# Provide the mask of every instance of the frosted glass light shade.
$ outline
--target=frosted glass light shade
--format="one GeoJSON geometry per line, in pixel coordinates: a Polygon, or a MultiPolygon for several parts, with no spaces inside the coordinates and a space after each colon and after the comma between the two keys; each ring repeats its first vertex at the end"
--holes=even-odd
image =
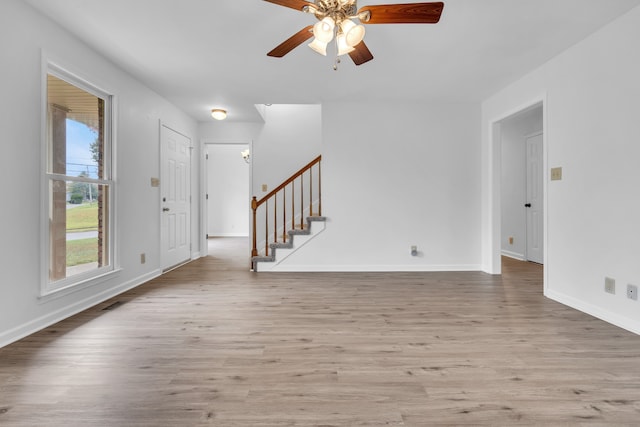
{"type": "Polygon", "coordinates": [[[322,42],[326,43],[330,42],[333,38],[334,34],[335,23],[331,17],[326,17],[315,24],[313,28],[313,33],[316,39],[322,42]]]}
{"type": "Polygon", "coordinates": [[[213,109],[211,112],[212,117],[217,120],[223,120],[227,117],[227,113],[226,110],[220,109],[213,109]]]}
{"type": "Polygon", "coordinates": [[[309,47],[318,53],[324,56],[328,55],[326,51],[327,47],[327,42],[324,42],[318,39],[319,38],[315,38],[312,42],[308,44],[309,47]]]}
{"type": "Polygon", "coordinates": [[[353,47],[360,43],[363,39],[365,35],[365,27],[362,25],[357,25],[352,21],[347,19],[341,22],[341,28],[346,40],[347,45],[353,47]]]}
{"type": "Polygon", "coordinates": [[[344,55],[349,53],[355,50],[354,47],[349,46],[346,41],[344,34],[339,34],[337,37],[337,42],[338,56],[344,55]]]}

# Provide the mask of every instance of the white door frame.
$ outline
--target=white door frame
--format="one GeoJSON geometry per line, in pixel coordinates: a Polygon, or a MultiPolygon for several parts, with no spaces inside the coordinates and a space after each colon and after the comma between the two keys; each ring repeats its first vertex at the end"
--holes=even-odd
{"type": "MultiPolygon", "coordinates": [[[[200,217],[200,222],[202,241],[201,245],[203,256],[208,255],[208,245],[206,237],[208,230],[207,224],[208,218],[207,184],[208,174],[208,170],[206,158],[207,145],[248,145],[250,150],[249,171],[249,193],[250,197],[254,194],[253,189],[253,180],[254,148],[252,139],[219,139],[203,138],[200,142],[202,155],[201,160],[200,188],[203,189],[200,198],[201,202],[200,217]]],[[[252,226],[251,215],[249,215],[249,230],[250,236],[253,231],[252,226]]],[[[251,247],[251,243],[249,242],[247,254],[250,254],[251,247]]]]}
{"type": "Polygon", "coordinates": [[[543,171],[544,175],[543,186],[543,221],[544,225],[543,238],[543,262],[545,266],[543,276],[543,289],[545,293],[548,285],[548,205],[548,142],[549,138],[547,112],[548,106],[546,93],[533,98],[529,101],[515,106],[488,120],[489,144],[487,156],[488,164],[487,172],[488,186],[488,194],[486,194],[488,209],[488,232],[486,236],[488,240],[485,244],[486,265],[487,271],[493,274],[501,274],[501,164],[502,152],[501,122],[521,112],[541,106],[543,111],[543,171]]]}

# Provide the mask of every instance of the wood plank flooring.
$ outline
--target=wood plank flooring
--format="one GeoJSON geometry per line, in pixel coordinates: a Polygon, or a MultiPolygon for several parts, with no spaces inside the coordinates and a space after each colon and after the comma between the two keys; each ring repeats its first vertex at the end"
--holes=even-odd
{"type": "Polygon", "coordinates": [[[211,255],[0,350],[0,426],[18,426],[296,426],[587,425],[640,425],[640,337],[542,297],[541,266],[505,259],[502,277],[473,272],[441,273],[283,273],[255,274],[247,271],[246,239],[211,239],[211,255]]]}

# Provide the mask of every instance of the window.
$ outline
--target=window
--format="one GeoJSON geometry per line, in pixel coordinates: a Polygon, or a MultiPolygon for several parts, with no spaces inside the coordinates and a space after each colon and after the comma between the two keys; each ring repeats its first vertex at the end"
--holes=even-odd
{"type": "Polygon", "coordinates": [[[44,174],[46,201],[44,218],[47,240],[44,249],[46,253],[45,279],[42,293],[47,294],[79,284],[113,271],[112,206],[114,183],[112,179],[111,106],[111,96],[50,65],[46,78],[46,110],[45,153],[46,163],[44,174]]]}

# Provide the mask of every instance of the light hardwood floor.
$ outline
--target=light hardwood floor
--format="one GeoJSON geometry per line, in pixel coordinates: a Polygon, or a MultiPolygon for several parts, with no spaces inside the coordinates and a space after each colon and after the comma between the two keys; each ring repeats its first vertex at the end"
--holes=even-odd
{"type": "Polygon", "coordinates": [[[505,259],[502,277],[473,272],[455,273],[248,273],[245,239],[214,239],[210,241],[212,256],[202,259],[0,350],[0,426],[391,426],[482,425],[640,425],[640,337],[542,297],[541,266],[505,259]]]}

